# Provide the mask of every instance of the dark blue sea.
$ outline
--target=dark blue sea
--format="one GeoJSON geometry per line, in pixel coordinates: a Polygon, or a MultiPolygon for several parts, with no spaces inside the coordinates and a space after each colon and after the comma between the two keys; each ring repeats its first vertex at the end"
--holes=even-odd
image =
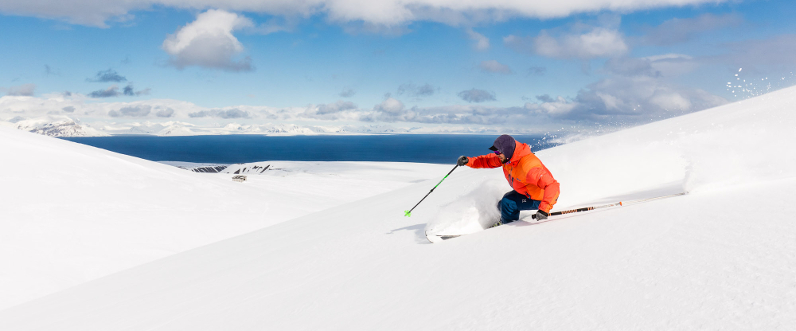
{"type": "MultiPolygon", "coordinates": [[[[490,153],[488,149],[498,135],[406,135],[324,136],[284,136],[238,135],[167,137],[131,135],[104,137],[75,137],[63,139],[153,161],[177,161],[201,163],[227,164],[277,160],[306,161],[384,161],[453,164],[460,155],[475,156],[490,153]]],[[[531,144],[533,152],[555,146],[545,142],[542,136],[531,136],[517,135],[513,137],[521,142],[531,144]]]]}

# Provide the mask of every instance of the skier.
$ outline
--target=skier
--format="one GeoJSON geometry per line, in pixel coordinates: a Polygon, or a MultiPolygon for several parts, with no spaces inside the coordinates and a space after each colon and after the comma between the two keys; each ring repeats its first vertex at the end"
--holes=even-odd
{"type": "Polygon", "coordinates": [[[500,135],[490,149],[495,153],[470,158],[462,155],[458,160],[458,166],[466,165],[472,168],[496,168],[502,166],[504,174],[513,190],[505,194],[497,206],[501,214],[500,221],[494,226],[510,223],[519,219],[520,210],[537,210],[535,216],[536,220],[543,220],[547,218],[559,195],[559,184],[548,170],[536,156],[532,153],[529,145],[518,142],[509,135],[500,135]]]}

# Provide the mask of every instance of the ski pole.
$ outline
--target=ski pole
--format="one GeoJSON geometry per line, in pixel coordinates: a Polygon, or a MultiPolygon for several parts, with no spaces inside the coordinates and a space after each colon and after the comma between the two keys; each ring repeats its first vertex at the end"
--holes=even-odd
{"type": "Polygon", "coordinates": [[[445,180],[457,167],[458,169],[458,163],[448,174],[443,177],[441,181],[430,190],[412,209],[405,211],[405,216],[407,217],[411,217],[411,212],[429,195],[445,180]]]}
{"type": "MultiPolygon", "coordinates": [[[[583,212],[601,208],[604,208],[616,206],[623,206],[627,204],[646,202],[654,200],[672,197],[679,196],[687,194],[687,192],[682,192],[680,193],[650,198],[632,200],[624,202],[620,201],[615,203],[597,206],[587,207],[556,212],[550,213],[549,216],[554,216],[573,213],[579,212],[583,212]]],[[[535,219],[537,215],[533,214],[531,218],[535,219]]]]}

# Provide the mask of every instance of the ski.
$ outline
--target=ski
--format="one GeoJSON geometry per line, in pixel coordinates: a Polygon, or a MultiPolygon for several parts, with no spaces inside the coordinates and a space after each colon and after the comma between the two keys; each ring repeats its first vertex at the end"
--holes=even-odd
{"type": "Polygon", "coordinates": [[[427,239],[430,243],[437,243],[444,240],[447,240],[459,237],[464,235],[465,234],[451,235],[447,235],[429,234],[426,230],[425,234],[427,239]]]}
{"type": "MultiPolygon", "coordinates": [[[[613,207],[646,202],[685,195],[689,193],[686,191],[679,193],[649,198],[639,199],[627,201],[621,201],[614,203],[597,206],[587,207],[580,208],[562,211],[550,213],[549,217],[589,211],[597,209],[613,207]]],[[[466,234],[429,234],[426,230],[425,234],[428,241],[432,243],[436,243],[442,241],[460,237],[466,234]]],[[[552,219],[547,219],[534,222],[535,223],[543,223],[556,220],[556,218],[552,219]]],[[[483,230],[485,230],[499,226],[501,224],[497,224],[483,230]]],[[[536,215],[532,215],[532,219],[535,219],[536,215]]]]}

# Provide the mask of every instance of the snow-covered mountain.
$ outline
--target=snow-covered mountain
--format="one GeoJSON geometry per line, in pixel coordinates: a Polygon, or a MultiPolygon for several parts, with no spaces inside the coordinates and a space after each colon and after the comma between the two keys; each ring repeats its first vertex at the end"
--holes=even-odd
{"type": "Polygon", "coordinates": [[[26,119],[14,117],[4,121],[0,120],[0,125],[14,127],[23,130],[50,136],[60,137],[126,135],[132,134],[141,135],[176,136],[217,135],[244,134],[280,135],[298,135],[339,134],[345,135],[364,134],[470,134],[478,133],[485,134],[499,133],[493,129],[485,128],[457,127],[413,127],[405,128],[386,125],[355,125],[329,126],[286,124],[274,124],[270,123],[259,125],[232,123],[203,126],[180,121],[170,121],[158,122],[154,121],[134,122],[96,122],[91,125],[82,124],[64,115],[50,115],[31,119],[26,119]]]}
{"type": "Polygon", "coordinates": [[[16,128],[21,130],[52,137],[76,137],[99,136],[106,136],[107,134],[85,124],[80,124],[71,118],[66,116],[56,115],[51,115],[47,116],[30,119],[13,119],[9,122],[14,123],[16,128]]]}
{"type": "MultiPolygon", "coordinates": [[[[239,236],[177,254],[0,311],[0,327],[11,330],[577,330],[791,330],[796,324],[796,226],[793,198],[796,193],[796,113],[796,88],[790,88],[748,100],[548,149],[537,153],[561,184],[562,193],[555,210],[689,191],[688,195],[645,203],[563,216],[544,223],[518,222],[435,244],[428,244],[423,231],[470,231],[492,212],[496,201],[507,188],[501,170],[456,169],[408,218],[402,215],[435,186],[450,167],[437,167],[426,181],[325,208],[239,236]]],[[[399,170],[376,172],[377,162],[355,170],[352,164],[334,164],[349,171],[337,181],[335,172],[304,172],[266,171],[237,186],[243,187],[261,180],[284,178],[267,214],[311,208],[324,201],[351,193],[348,183],[362,172],[363,189],[379,187],[377,180],[386,174],[410,173],[399,170]],[[328,179],[327,185],[306,186],[314,175],[328,179]]],[[[115,219],[106,228],[116,228],[120,208],[152,206],[138,194],[117,201],[104,219],[115,219]]],[[[190,214],[165,205],[159,210],[184,221],[187,229],[211,207],[202,205],[190,214]]],[[[208,190],[197,190],[207,184],[192,177],[211,175],[187,173],[184,184],[198,189],[183,191],[182,198],[199,198],[208,190]]],[[[47,178],[65,186],[47,188],[60,194],[84,177],[47,178]]],[[[27,242],[49,245],[33,233],[13,247],[14,252],[32,250],[27,242]]],[[[43,198],[37,209],[57,214],[63,206],[43,198]]],[[[236,203],[253,208],[264,199],[238,201],[239,194],[227,191],[236,203]]],[[[17,192],[26,180],[41,180],[31,174],[11,183],[17,192]]],[[[156,174],[157,167],[139,163],[141,173],[156,174]]],[[[18,200],[11,203],[16,214],[29,209],[18,200]]],[[[230,208],[225,222],[244,216],[230,208]]],[[[69,233],[78,233],[86,224],[71,224],[69,233]]],[[[52,157],[67,158],[78,152],[73,150],[52,157]]],[[[20,167],[36,164],[38,160],[26,160],[20,167]]],[[[50,143],[38,139],[35,145],[45,147],[50,143]]],[[[77,222],[70,217],[61,217],[63,223],[77,222]]],[[[46,261],[67,263],[57,256],[46,261]]]]}

